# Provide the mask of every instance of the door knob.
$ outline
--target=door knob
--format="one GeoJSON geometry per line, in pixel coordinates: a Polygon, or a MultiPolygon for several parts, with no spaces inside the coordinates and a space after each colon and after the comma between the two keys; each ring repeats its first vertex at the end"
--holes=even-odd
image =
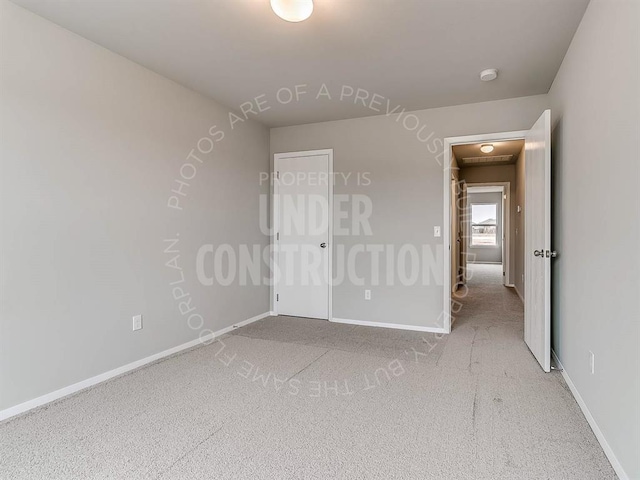
{"type": "Polygon", "coordinates": [[[534,256],[539,257],[544,257],[544,251],[542,250],[534,250],[534,256]]]}
{"type": "Polygon", "coordinates": [[[321,249],[322,248],[325,248],[326,246],[326,242],[325,244],[324,242],[320,244],[321,249]]]}
{"type": "Polygon", "coordinates": [[[553,258],[557,257],[557,252],[555,251],[551,251],[547,250],[546,253],[546,257],[549,258],[549,257],[553,258]]]}

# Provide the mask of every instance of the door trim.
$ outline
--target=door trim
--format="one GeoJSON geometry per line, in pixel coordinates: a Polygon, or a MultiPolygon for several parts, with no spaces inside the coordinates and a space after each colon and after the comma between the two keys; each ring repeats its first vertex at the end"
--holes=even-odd
{"type": "Polygon", "coordinates": [[[443,178],[443,210],[444,214],[443,229],[443,235],[445,252],[444,267],[443,320],[443,326],[447,334],[451,332],[452,321],[451,312],[451,299],[452,295],[451,290],[451,231],[450,224],[451,220],[450,209],[450,188],[452,147],[456,145],[498,141],[515,140],[523,140],[528,132],[528,130],[521,131],[499,132],[495,133],[450,137],[444,138],[443,178]]]}
{"type": "Polygon", "coordinates": [[[270,259],[271,277],[271,300],[272,306],[271,310],[277,317],[278,313],[278,303],[277,299],[278,291],[277,279],[274,275],[279,260],[277,247],[279,242],[277,236],[280,221],[279,214],[279,205],[278,200],[279,186],[276,180],[276,172],[278,172],[279,160],[294,157],[303,157],[323,155],[328,155],[328,161],[328,235],[329,241],[327,246],[328,264],[328,320],[332,322],[333,258],[333,188],[334,184],[333,167],[333,149],[322,149],[316,150],[278,153],[274,153],[273,169],[272,173],[273,183],[271,203],[272,229],[270,243],[273,254],[270,259]]]}

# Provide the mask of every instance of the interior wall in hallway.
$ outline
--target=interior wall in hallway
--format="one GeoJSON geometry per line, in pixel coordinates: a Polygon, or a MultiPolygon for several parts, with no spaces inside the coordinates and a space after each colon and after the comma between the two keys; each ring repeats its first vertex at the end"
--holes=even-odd
{"type": "Polygon", "coordinates": [[[452,291],[455,291],[461,276],[462,258],[462,240],[461,219],[462,217],[460,213],[462,192],[461,185],[459,181],[459,168],[457,160],[452,151],[451,162],[451,198],[450,211],[451,259],[451,269],[450,267],[452,291]]]}
{"type": "Polygon", "coordinates": [[[512,281],[521,299],[524,299],[525,288],[524,287],[524,239],[525,231],[524,212],[526,207],[525,202],[525,178],[524,174],[525,170],[525,148],[523,147],[518,157],[516,164],[515,199],[514,203],[515,207],[512,218],[515,218],[512,240],[514,246],[513,250],[514,254],[513,258],[514,274],[512,281]]]}

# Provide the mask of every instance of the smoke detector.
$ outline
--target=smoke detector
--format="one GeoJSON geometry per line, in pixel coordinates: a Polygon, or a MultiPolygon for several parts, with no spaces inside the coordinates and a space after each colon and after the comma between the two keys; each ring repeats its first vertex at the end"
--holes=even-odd
{"type": "Polygon", "coordinates": [[[486,69],[481,72],[480,73],[480,79],[483,81],[491,81],[497,78],[498,74],[498,70],[496,69],[486,69]]]}

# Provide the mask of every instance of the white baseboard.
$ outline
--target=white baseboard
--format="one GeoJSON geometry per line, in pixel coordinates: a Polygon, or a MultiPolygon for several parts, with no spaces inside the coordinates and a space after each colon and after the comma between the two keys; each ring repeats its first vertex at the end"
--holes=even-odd
{"type": "Polygon", "coordinates": [[[273,315],[273,312],[265,312],[225,328],[213,333],[152,355],[106,372],[57,390],[0,411],[0,421],[2,421],[73,394],[144,366],[156,361],[196,346],[202,343],[225,334],[235,329],[273,315]]]}
{"type": "Polygon", "coordinates": [[[387,323],[348,319],[338,318],[335,317],[330,319],[331,322],[356,325],[387,328],[395,329],[437,333],[447,333],[444,328],[407,325],[387,323]]]}
{"type": "Polygon", "coordinates": [[[586,404],[556,354],[552,348],[551,353],[556,365],[561,369],[561,373],[564,379],[577,402],[608,459],[620,480],[629,480],[630,478],[626,473],[617,458],[589,410],[586,404]]]}
{"type": "Polygon", "coordinates": [[[217,337],[224,334],[237,328],[242,327],[262,319],[271,316],[275,316],[274,312],[266,312],[255,316],[240,322],[236,323],[229,327],[227,327],[219,331],[214,333],[213,337],[217,337]]]}

